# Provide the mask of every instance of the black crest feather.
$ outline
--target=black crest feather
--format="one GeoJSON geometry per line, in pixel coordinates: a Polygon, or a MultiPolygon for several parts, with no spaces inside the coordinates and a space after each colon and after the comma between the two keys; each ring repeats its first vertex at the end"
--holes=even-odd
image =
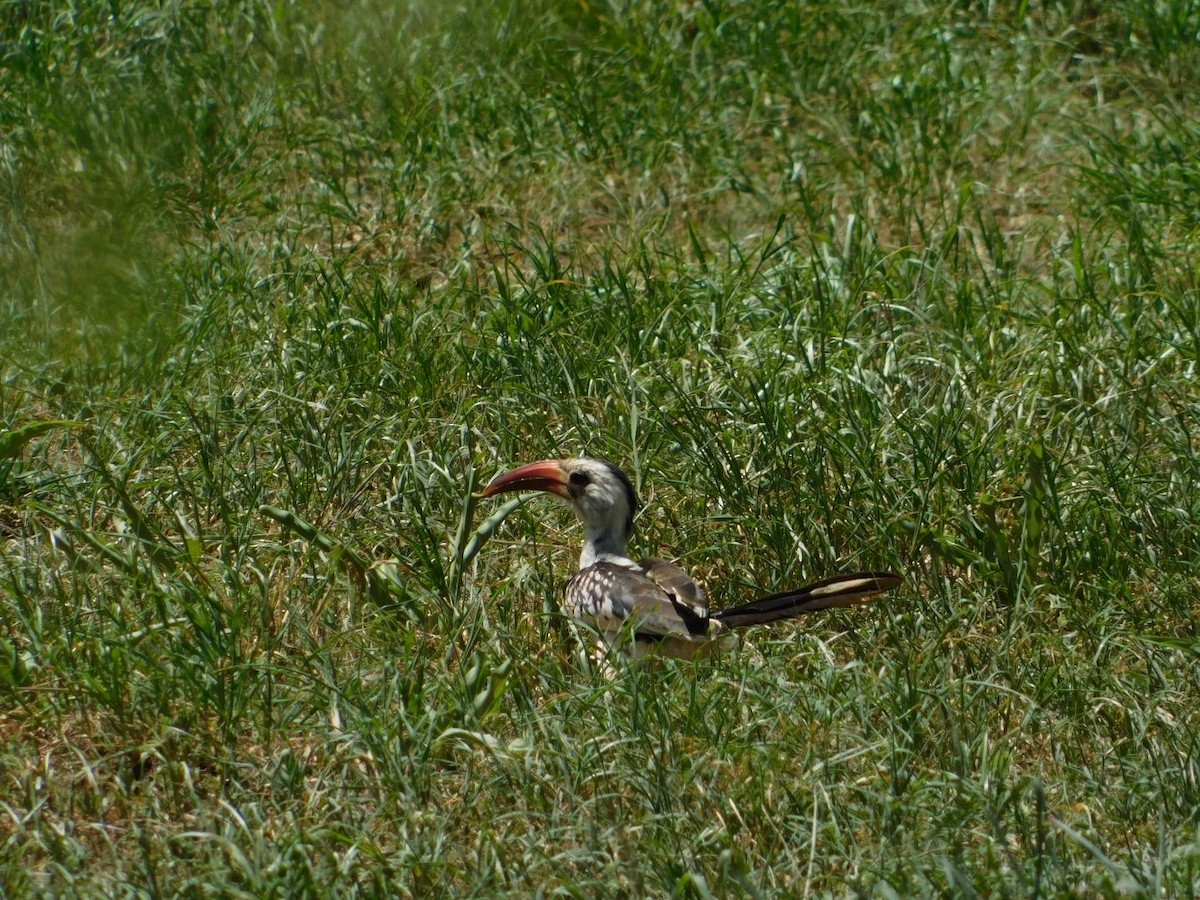
{"type": "Polygon", "coordinates": [[[629,508],[629,516],[626,523],[626,538],[632,533],[634,516],[640,507],[639,500],[632,482],[624,472],[615,464],[607,461],[600,460],[620,482],[626,494],[629,508]]]}

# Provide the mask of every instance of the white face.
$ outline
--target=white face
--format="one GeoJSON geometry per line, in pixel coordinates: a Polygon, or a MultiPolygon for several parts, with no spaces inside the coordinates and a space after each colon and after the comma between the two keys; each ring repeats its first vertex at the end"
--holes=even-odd
{"type": "Polygon", "coordinates": [[[627,538],[632,528],[631,487],[626,484],[610,465],[597,460],[582,458],[565,461],[563,468],[567,476],[566,488],[570,501],[588,530],[603,530],[627,538]]]}

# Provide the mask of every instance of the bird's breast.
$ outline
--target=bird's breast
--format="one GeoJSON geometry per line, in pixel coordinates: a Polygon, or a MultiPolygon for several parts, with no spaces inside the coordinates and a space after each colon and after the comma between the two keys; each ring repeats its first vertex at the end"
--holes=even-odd
{"type": "Polygon", "coordinates": [[[615,631],[621,629],[625,616],[618,612],[614,600],[617,589],[617,577],[608,566],[598,565],[579,571],[567,584],[564,597],[564,610],[568,615],[588,622],[601,631],[615,631]]]}

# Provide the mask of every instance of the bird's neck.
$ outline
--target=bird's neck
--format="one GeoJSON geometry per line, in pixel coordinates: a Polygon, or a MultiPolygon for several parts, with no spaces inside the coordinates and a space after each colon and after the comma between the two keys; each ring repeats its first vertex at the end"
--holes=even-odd
{"type": "Polygon", "coordinates": [[[628,558],[625,538],[606,526],[605,528],[587,528],[584,544],[580,559],[580,570],[585,569],[599,562],[609,562],[621,565],[633,565],[633,561],[628,558]]]}

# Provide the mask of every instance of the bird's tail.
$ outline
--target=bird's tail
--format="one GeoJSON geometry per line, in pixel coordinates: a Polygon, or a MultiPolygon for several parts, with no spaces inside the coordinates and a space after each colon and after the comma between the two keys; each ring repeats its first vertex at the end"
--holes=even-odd
{"type": "Polygon", "coordinates": [[[740,606],[712,614],[712,618],[721,621],[726,627],[733,628],[770,623],[825,609],[858,605],[898,586],[903,579],[893,573],[874,572],[835,576],[795,590],[780,592],[740,606]]]}

